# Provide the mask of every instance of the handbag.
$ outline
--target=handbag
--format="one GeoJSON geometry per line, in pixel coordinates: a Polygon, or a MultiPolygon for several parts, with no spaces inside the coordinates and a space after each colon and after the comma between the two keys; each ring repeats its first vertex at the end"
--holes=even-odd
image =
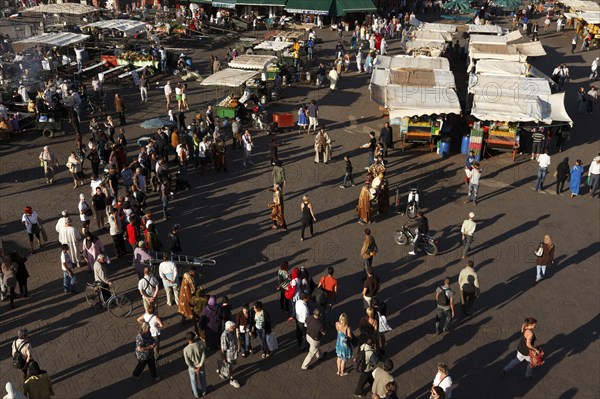
{"type": "Polygon", "coordinates": [[[530,364],[532,368],[536,367],[541,366],[545,363],[544,358],[543,360],[544,353],[541,347],[537,347],[538,352],[536,355],[531,349],[529,350],[530,364]]]}
{"type": "Polygon", "coordinates": [[[230,371],[229,364],[221,360],[218,360],[217,364],[218,368],[218,373],[225,378],[225,379],[230,377],[230,371]]]}
{"type": "Polygon", "coordinates": [[[387,320],[386,316],[383,315],[379,313],[378,324],[379,327],[378,330],[380,333],[384,333],[392,330],[392,329],[387,320]]]}
{"type": "Polygon", "coordinates": [[[267,346],[270,352],[274,351],[278,349],[278,344],[276,336],[272,334],[267,334],[266,337],[267,346]]]}
{"type": "Polygon", "coordinates": [[[534,251],[535,256],[539,257],[543,256],[544,250],[543,245],[541,242],[540,244],[536,250],[535,249],[535,253],[534,251]]]}
{"type": "Polygon", "coordinates": [[[93,216],[93,212],[91,208],[87,203],[88,202],[84,202],[86,206],[86,208],[84,212],[84,216],[90,217],[93,216]]]}

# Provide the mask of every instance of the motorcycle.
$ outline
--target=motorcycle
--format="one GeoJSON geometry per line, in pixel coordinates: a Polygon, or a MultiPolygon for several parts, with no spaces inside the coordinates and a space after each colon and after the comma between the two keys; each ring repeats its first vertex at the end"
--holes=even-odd
{"type": "MultiPolygon", "coordinates": [[[[394,236],[395,242],[400,245],[414,244],[415,234],[409,229],[407,225],[403,225],[401,230],[397,230],[394,236]]],[[[421,243],[418,245],[430,256],[435,256],[438,251],[437,243],[430,234],[425,234],[422,238],[421,243]]]]}
{"type": "Polygon", "coordinates": [[[412,219],[413,219],[417,216],[417,212],[419,208],[419,196],[418,189],[415,187],[411,187],[409,192],[407,205],[406,212],[408,217],[412,219]]]}

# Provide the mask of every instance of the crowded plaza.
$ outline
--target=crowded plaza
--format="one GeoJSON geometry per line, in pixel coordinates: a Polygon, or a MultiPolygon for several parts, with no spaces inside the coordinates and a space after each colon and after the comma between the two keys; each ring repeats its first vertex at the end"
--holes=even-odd
{"type": "Polygon", "coordinates": [[[599,127],[600,3],[587,0],[393,0],[95,0],[70,3],[63,1],[11,0],[0,3],[0,395],[6,399],[90,398],[367,398],[371,399],[532,398],[598,398],[600,304],[598,292],[600,254],[600,140],[599,127]]]}

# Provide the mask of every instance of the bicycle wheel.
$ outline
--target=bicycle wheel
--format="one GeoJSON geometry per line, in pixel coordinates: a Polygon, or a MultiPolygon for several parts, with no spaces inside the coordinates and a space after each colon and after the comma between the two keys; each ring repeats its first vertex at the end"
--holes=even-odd
{"type": "Polygon", "coordinates": [[[127,297],[123,295],[114,295],[109,301],[107,305],[108,310],[113,316],[121,318],[126,317],[132,312],[132,304],[131,300],[127,297]]]}
{"type": "Polygon", "coordinates": [[[98,300],[97,295],[95,288],[91,286],[87,286],[85,290],[85,296],[86,300],[91,306],[95,306],[98,300]]]}

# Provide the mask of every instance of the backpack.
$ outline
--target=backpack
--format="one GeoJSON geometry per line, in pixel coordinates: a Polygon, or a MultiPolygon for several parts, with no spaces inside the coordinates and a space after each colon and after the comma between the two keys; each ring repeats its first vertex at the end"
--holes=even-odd
{"type": "Polygon", "coordinates": [[[366,369],[366,355],[364,350],[360,349],[359,349],[357,354],[354,360],[355,365],[355,369],[359,372],[364,372],[366,369]]]}
{"type": "Polygon", "coordinates": [[[450,291],[450,289],[443,287],[439,287],[442,291],[438,297],[437,296],[437,301],[438,305],[443,306],[449,306],[450,304],[450,300],[448,295],[448,291],[450,291]]]}
{"type": "Polygon", "coordinates": [[[378,248],[374,240],[373,238],[373,240],[370,244],[368,248],[369,253],[373,255],[378,253],[378,248]]]}
{"type": "Polygon", "coordinates": [[[27,344],[27,341],[23,341],[19,346],[16,351],[14,355],[12,360],[13,364],[14,367],[18,369],[23,369],[27,366],[27,362],[21,351],[23,347],[27,344]]]}

